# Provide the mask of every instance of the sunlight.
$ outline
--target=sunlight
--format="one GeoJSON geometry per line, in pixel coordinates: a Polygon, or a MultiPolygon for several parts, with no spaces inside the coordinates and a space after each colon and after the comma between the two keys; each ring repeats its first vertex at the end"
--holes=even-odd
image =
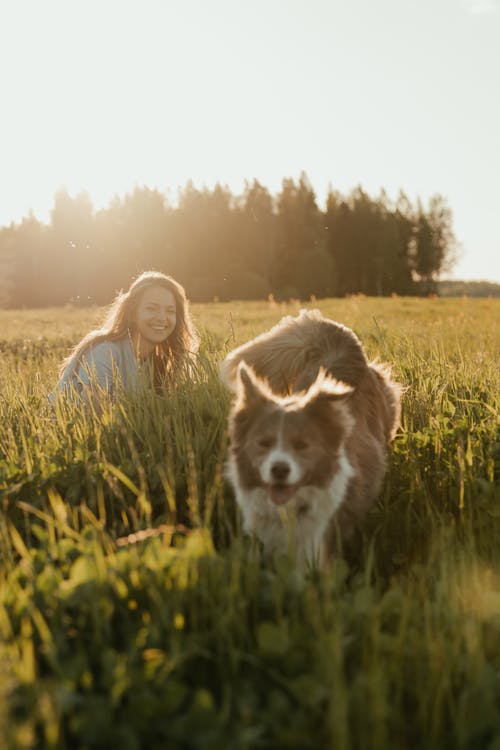
{"type": "Polygon", "coordinates": [[[358,14],[349,4],[318,2],[314,13],[307,4],[295,3],[286,15],[279,5],[256,0],[255,7],[220,0],[208,5],[199,1],[97,3],[74,4],[53,0],[48,4],[23,0],[10,4],[0,32],[0,65],[10,73],[3,80],[4,117],[0,145],[0,228],[21,220],[31,209],[40,220],[48,221],[55,192],[65,187],[72,196],[86,190],[96,209],[105,208],[114,196],[130,192],[138,185],[174,194],[190,179],[199,187],[222,183],[238,194],[246,180],[257,179],[275,194],[283,179],[307,172],[321,205],[330,185],[344,193],[360,184],[373,195],[383,188],[394,197],[400,189],[424,202],[437,191],[446,196],[453,211],[457,239],[463,243],[462,278],[500,278],[500,262],[494,241],[497,220],[496,189],[499,103],[490,93],[498,88],[498,45],[493,18],[498,19],[499,0],[463,0],[452,8],[385,3],[375,13],[370,3],[362,2],[365,22],[360,29],[358,14]],[[411,53],[412,43],[427,33],[430,21],[436,31],[422,60],[411,53]],[[463,118],[464,106],[483,113],[482,118],[463,118]],[[442,38],[448,44],[443,67],[442,38]]]}

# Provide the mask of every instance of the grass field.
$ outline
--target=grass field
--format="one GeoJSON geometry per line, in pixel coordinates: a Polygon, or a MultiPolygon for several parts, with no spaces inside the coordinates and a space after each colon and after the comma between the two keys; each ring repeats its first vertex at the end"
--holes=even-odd
{"type": "Polygon", "coordinates": [[[321,312],[354,328],[370,356],[392,363],[394,376],[405,386],[402,427],[396,439],[381,500],[329,571],[299,576],[286,559],[264,564],[257,544],[242,537],[231,493],[223,478],[229,396],[217,379],[218,365],[224,352],[299,309],[299,304],[243,303],[194,306],[193,314],[204,339],[196,376],[167,397],[144,392],[106,409],[100,418],[67,405],[54,413],[46,399],[56,380],[57,366],[70,347],[99,320],[100,310],[0,311],[0,748],[237,750],[400,750],[500,750],[500,299],[375,299],[355,298],[317,302],[321,312]]]}

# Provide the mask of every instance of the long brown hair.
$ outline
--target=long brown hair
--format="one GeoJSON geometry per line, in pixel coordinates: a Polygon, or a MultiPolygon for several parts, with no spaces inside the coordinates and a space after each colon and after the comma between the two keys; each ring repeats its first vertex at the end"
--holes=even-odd
{"type": "Polygon", "coordinates": [[[153,286],[160,286],[171,292],[174,297],[176,306],[176,324],[174,330],[167,340],[157,346],[152,356],[155,380],[156,385],[165,377],[181,369],[188,359],[190,354],[195,354],[199,345],[199,339],[190,317],[189,307],[184,288],[171,277],[156,271],[147,271],[141,273],[132,283],[128,291],[119,293],[109,307],[101,328],[89,332],[74,348],[71,353],[63,362],[60,369],[60,376],[70,364],[74,368],[82,356],[91,347],[104,341],[117,341],[129,336],[134,329],[135,313],[144,291],[153,286]]]}

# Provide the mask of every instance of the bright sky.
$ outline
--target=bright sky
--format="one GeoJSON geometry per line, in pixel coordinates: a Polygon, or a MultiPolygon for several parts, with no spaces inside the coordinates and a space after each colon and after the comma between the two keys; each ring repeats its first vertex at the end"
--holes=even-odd
{"type": "Polygon", "coordinates": [[[284,177],[296,178],[305,169],[322,207],[329,183],[345,194],[359,183],[373,197],[383,187],[393,199],[401,187],[414,202],[438,192],[446,196],[454,214],[454,230],[464,249],[453,274],[455,278],[500,280],[500,0],[170,0],[0,0],[0,226],[19,220],[30,211],[47,221],[56,190],[64,186],[73,194],[87,189],[96,209],[139,184],[175,192],[191,178],[198,187],[220,182],[239,194],[246,179],[256,178],[276,194],[284,177]]]}

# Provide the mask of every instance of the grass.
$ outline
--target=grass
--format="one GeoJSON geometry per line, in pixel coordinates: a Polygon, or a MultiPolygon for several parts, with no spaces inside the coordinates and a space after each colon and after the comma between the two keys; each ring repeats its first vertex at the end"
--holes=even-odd
{"type": "Polygon", "coordinates": [[[317,302],[323,313],[354,328],[370,355],[392,363],[395,377],[406,386],[402,421],[381,498],[358,534],[328,571],[299,576],[287,560],[263,564],[257,544],[242,537],[231,493],[223,478],[229,398],[217,377],[218,364],[225,351],[298,309],[298,304],[241,303],[194,306],[193,313],[204,337],[196,376],[167,397],[145,392],[105,410],[101,418],[66,405],[54,413],[46,400],[66,350],[97,321],[99,310],[0,311],[0,741],[9,750],[44,748],[251,749],[323,749],[500,750],[500,357],[498,300],[442,299],[438,300],[355,298],[317,302]]]}

